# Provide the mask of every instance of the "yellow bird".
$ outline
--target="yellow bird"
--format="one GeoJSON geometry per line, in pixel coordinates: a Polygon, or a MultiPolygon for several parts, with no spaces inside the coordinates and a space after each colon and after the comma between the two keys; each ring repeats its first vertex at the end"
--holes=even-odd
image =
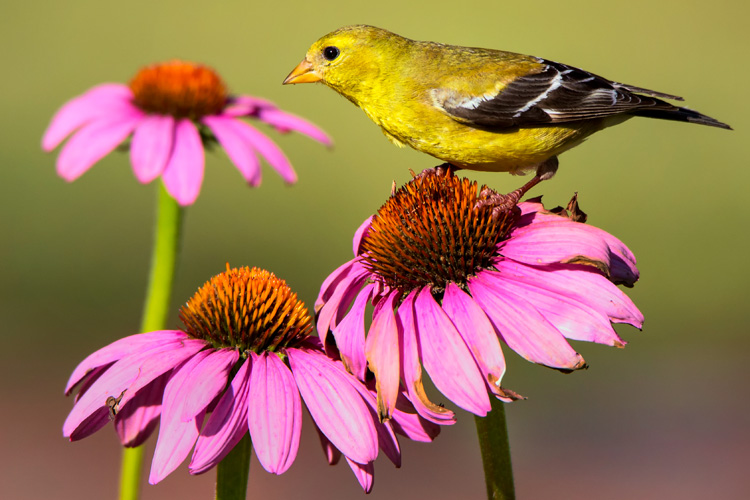
{"type": "Polygon", "coordinates": [[[636,116],[688,122],[730,129],[728,125],[690,109],[672,105],[662,99],[684,100],[676,96],[615,82],[577,68],[536,57],[496,50],[447,45],[433,42],[411,40],[377,27],[358,25],[341,28],[322,37],[311,46],[304,59],[284,80],[284,84],[322,82],[361,108],[395,145],[407,145],[458,167],[473,170],[520,173],[527,170],[536,170],[538,181],[552,177],[557,169],[557,155],[579,144],[593,133],[636,116]]]}

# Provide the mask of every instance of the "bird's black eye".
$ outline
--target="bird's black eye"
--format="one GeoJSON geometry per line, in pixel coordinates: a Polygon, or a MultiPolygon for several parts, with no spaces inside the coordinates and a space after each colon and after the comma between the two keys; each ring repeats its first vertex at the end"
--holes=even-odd
{"type": "Polygon", "coordinates": [[[333,46],[324,47],[323,54],[326,60],[332,61],[337,58],[340,54],[340,50],[337,47],[333,46]]]}

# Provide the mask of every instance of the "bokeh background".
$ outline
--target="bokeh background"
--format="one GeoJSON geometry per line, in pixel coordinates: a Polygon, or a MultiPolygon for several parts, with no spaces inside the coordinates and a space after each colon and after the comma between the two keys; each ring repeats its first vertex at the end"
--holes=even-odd
{"type": "MultiPolygon", "coordinates": [[[[748,396],[749,201],[748,136],[748,3],[737,0],[683,0],[484,2],[436,0],[422,4],[386,0],[364,3],[338,1],[220,2],[164,1],[103,2],[90,0],[3,2],[0,17],[0,274],[0,405],[0,497],[7,499],[100,499],[116,497],[120,451],[111,428],[71,445],[61,435],[61,425],[73,402],[61,393],[70,371],[85,355],[117,338],[137,332],[148,266],[156,185],[141,186],[134,180],[126,154],[111,155],[70,185],[55,176],[54,156],[40,152],[40,138],[51,116],[63,102],[102,81],[127,82],[141,65],[177,57],[215,66],[235,92],[263,96],[320,124],[337,142],[331,151],[302,136],[270,134],[285,150],[299,173],[299,183],[289,188],[267,167],[262,187],[250,190],[222,152],[209,154],[201,197],[187,212],[173,311],[224,264],[265,266],[287,280],[309,305],[314,301],[321,280],[350,255],[352,231],[385,200],[393,180],[401,184],[415,172],[439,163],[426,155],[393,147],[361,112],[324,86],[281,87],[281,82],[316,38],[342,25],[368,22],[413,38],[524,52],[575,65],[617,80],[687,97],[687,105],[733,125],[733,131],[640,118],[602,133],[562,157],[558,176],[534,190],[551,206],[565,203],[576,190],[590,221],[623,239],[638,256],[642,279],[629,293],[646,316],[644,331],[620,329],[629,344],[624,350],[576,343],[591,368],[568,376],[528,363],[510,353],[505,384],[530,398],[507,407],[518,496],[522,499],[745,499],[750,492],[750,404],[748,396]]],[[[404,443],[401,470],[380,458],[372,498],[483,498],[484,486],[472,415],[459,411],[459,422],[430,445],[404,443]]],[[[283,477],[267,474],[253,458],[248,498],[362,498],[362,492],[345,464],[328,467],[307,421],[297,462],[283,477]]],[[[191,478],[184,464],[161,484],[143,487],[143,499],[212,498],[214,472],[191,478]]],[[[512,190],[523,180],[507,174],[465,174],[500,190],[512,190]]]]}

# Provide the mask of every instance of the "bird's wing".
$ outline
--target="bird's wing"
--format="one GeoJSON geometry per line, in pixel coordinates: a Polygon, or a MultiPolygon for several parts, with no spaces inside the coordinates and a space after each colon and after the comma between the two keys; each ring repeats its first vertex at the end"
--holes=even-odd
{"type": "Polygon", "coordinates": [[[542,66],[539,72],[519,77],[495,91],[482,96],[470,95],[448,89],[436,89],[433,94],[436,104],[457,121],[481,128],[498,129],[579,121],[625,113],[647,108],[662,109],[676,109],[659,98],[682,100],[680,97],[614,82],[582,70],[555,62],[539,59],[542,66]]]}

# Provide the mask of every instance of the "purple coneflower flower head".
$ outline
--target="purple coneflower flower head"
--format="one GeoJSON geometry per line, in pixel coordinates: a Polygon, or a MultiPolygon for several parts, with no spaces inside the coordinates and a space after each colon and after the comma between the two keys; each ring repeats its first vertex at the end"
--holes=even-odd
{"type": "Polygon", "coordinates": [[[306,120],[281,110],[270,101],[245,95],[231,96],[217,72],[203,65],[180,61],[171,61],[142,68],[128,85],[110,83],[97,86],[66,103],[54,116],[42,139],[42,149],[50,152],[72,134],[57,158],[57,173],[67,181],[73,181],[132,135],[129,148],[131,161],[136,178],[143,184],[161,176],[170,195],[182,205],[191,205],[199,194],[204,172],[204,143],[218,141],[250,186],[258,186],[262,180],[258,154],[262,155],[287,183],[295,183],[297,177],[288,159],[279,147],[256,128],[239,118],[252,117],[271,125],[281,132],[297,131],[327,145],[331,145],[331,140],[322,130],[306,120]]]}
{"type": "Polygon", "coordinates": [[[366,491],[372,487],[373,464],[380,447],[396,466],[400,466],[400,450],[396,432],[418,441],[432,441],[440,427],[419,417],[402,394],[391,420],[382,424],[377,419],[375,394],[342,367],[342,363],[326,356],[318,339],[309,335],[314,327],[309,312],[284,281],[264,270],[246,267],[227,271],[209,280],[179,312],[185,329],[144,333],[123,338],[89,355],[74,371],[66,387],[67,394],[80,385],[74,406],[63,426],[63,434],[73,442],[97,431],[112,421],[123,446],[139,446],[161,422],[149,480],[154,485],[168,475],[193,451],[189,471],[198,475],[217,465],[249,431],[258,460],[267,471],[280,475],[292,465],[299,446],[303,405],[307,408],[320,434],[325,454],[332,465],[343,455],[366,491]]]}
{"type": "Polygon", "coordinates": [[[364,380],[369,369],[377,379],[377,404],[381,419],[392,415],[402,385],[420,415],[436,423],[451,423],[453,412],[428,400],[422,385],[422,367],[439,391],[458,406],[482,417],[491,409],[488,393],[507,403],[520,396],[500,385],[506,368],[501,342],[531,362],[568,372],[586,367],[583,359],[567,340],[589,341],[621,347],[625,344],[612,327],[612,323],[627,323],[640,328],[643,315],[615,284],[630,286],[639,278],[633,254],[621,241],[604,231],[545,210],[539,199],[512,205],[505,212],[481,202],[493,192],[449,174],[423,173],[401,188],[354,234],[354,259],[337,268],[323,283],[316,305],[318,331],[329,354],[337,353],[351,373],[364,380]],[[367,305],[373,304],[371,325],[365,330],[367,305]]]}

